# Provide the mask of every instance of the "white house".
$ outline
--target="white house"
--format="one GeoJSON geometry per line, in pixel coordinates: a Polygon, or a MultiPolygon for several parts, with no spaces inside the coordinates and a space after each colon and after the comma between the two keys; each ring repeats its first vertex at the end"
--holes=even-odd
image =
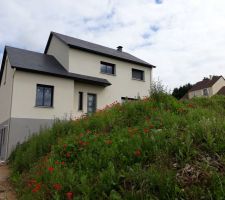
{"type": "Polygon", "coordinates": [[[115,101],[121,101],[125,98],[133,98],[142,97],[148,95],[152,78],[152,70],[154,66],[134,56],[123,51],[121,45],[117,49],[113,49],[85,41],[57,33],[51,31],[44,53],[40,53],[6,46],[4,52],[0,74],[0,159],[6,160],[17,143],[21,143],[31,134],[39,131],[40,127],[50,126],[53,122],[55,118],[76,117],[86,113],[90,113],[102,108],[115,101]]]}
{"type": "Polygon", "coordinates": [[[217,94],[218,95],[225,95],[225,80],[223,76],[214,76],[210,75],[209,78],[205,77],[202,81],[200,81],[193,85],[193,87],[188,91],[187,95],[186,95],[188,99],[190,99],[194,97],[210,97],[217,94]]]}

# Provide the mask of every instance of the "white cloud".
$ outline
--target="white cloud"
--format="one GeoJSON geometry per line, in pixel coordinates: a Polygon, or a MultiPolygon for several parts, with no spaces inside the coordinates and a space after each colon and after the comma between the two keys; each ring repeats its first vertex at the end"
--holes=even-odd
{"type": "Polygon", "coordinates": [[[225,61],[224,57],[225,47],[225,0],[165,0],[160,4],[156,4],[154,0],[100,0],[96,1],[90,0],[77,1],[69,0],[41,0],[37,1],[33,0],[25,0],[21,1],[13,0],[7,1],[0,1],[1,12],[0,15],[0,52],[4,50],[4,45],[9,45],[39,51],[43,51],[47,41],[50,31],[55,31],[108,46],[113,48],[119,45],[124,46],[124,50],[129,52],[157,66],[154,72],[154,78],[158,77],[170,88],[189,82],[193,83],[210,74],[225,75],[225,61]],[[155,30],[151,29],[155,26],[155,30]]]}

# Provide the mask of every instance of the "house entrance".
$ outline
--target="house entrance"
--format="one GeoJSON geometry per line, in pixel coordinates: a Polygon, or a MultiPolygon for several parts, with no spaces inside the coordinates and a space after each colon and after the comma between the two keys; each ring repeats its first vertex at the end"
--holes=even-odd
{"type": "Polygon", "coordinates": [[[88,94],[87,99],[87,111],[88,113],[92,113],[96,111],[96,94],[88,94]]]}

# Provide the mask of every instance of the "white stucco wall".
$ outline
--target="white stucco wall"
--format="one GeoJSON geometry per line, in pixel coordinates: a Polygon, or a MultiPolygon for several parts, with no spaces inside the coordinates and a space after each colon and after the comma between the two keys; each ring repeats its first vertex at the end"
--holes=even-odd
{"type": "Polygon", "coordinates": [[[212,87],[212,91],[213,95],[217,94],[218,91],[224,86],[225,86],[225,81],[223,77],[221,77],[212,87]]]}
{"type": "Polygon", "coordinates": [[[68,70],[69,62],[69,47],[57,38],[54,36],[53,36],[48,49],[47,54],[52,55],[68,70]]]}
{"type": "Polygon", "coordinates": [[[74,82],[73,80],[39,74],[26,72],[16,71],[14,78],[14,83],[12,107],[12,117],[17,118],[24,118],[43,119],[47,119],[62,118],[69,115],[73,112],[74,100],[74,82]],[[36,88],[37,84],[51,85],[54,86],[54,93],[53,108],[47,108],[35,107],[36,95],[36,88]]]}
{"type": "Polygon", "coordinates": [[[0,89],[0,124],[5,121],[9,119],[10,117],[11,99],[12,91],[13,79],[14,69],[12,69],[8,60],[8,58],[6,58],[6,62],[2,78],[0,89]],[[6,81],[5,79],[6,77],[6,81]]]}
{"type": "Polygon", "coordinates": [[[149,95],[151,76],[152,70],[149,68],[141,66],[127,62],[114,59],[99,55],[93,54],[88,52],[72,49],[70,49],[69,56],[70,54],[69,61],[69,71],[75,73],[103,78],[107,79],[112,85],[104,89],[104,94],[102,94],[102,102],[100,105],[112,103],[113,101],[122,99],[120,97],[126,97],[134,98],[138,96],[142,97],[148,95],[149,95]],[[112,63],[116,65],[116,76],[112,75],[102,74],[100,71],[100,62],[102,61],[112,63]],[[138,69],[144,71],[144,81],[132,80],[132,68],[138,69]]]}

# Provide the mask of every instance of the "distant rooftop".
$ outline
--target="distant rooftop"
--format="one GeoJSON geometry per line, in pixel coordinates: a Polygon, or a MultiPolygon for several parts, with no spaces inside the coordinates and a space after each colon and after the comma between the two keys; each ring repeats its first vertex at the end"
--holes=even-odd
{"type": "Polygon", "coordinates": [[[212,87],[222,76],[212,76],[209,78],[204,78],[202,81],[198,82],[195,84],[193,86],[189,91],[189,92],[199,90],[206,88],[212,87]]]}

